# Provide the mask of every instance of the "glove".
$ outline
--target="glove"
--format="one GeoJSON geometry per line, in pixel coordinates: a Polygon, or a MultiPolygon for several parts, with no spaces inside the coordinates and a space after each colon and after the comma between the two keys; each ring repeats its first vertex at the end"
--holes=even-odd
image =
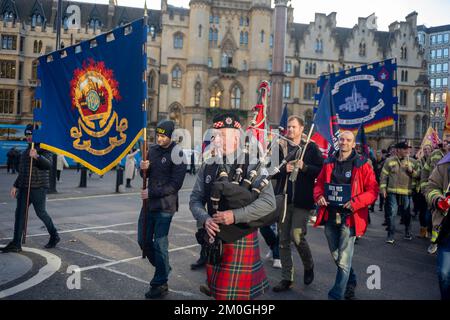
{"type": "Polygon", "coordinates": [[[436,206],[438,209],[442,211],[447,212],[450,207],[450,197],[445,197],[447,198],[440,198],[437,200],[437,204],[436,206]]]}

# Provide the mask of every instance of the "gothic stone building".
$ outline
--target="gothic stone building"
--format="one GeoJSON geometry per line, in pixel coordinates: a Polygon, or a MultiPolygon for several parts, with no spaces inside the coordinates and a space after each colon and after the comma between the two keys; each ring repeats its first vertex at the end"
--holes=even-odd
{"type": "MultiPolygon", "coordinates": [[[[222,109],[236,111],[247,122],[252,115],[250,111],[257,100],[257,88],[260,82],[271,78],[274,16],[270,0],[191,0],[189,9],[173,7],[165,0],[161,0],[161,10],[149,10],[148,64],[149,114],[148,124],[151,129],[158,120],[168,118],[175,120],[178,126],[186,128],[192,133],[194,125],[202,124],[205,130],[216,112],[222,109]]],[[[336,12],[328,15],[317,13],[313,22],[306,24],[293,23],[293,8],[289,5],[287,19],[285,73],[283,96],[291,114],[302,115],[309,125],[312,120],[317,77],[323,73],[335,72],[388,58],[397,58],[398,65],[399,127],[400,137],[418,144],[429,123],[429,94],[424,57],[417,40],[417,13],[413,12],[404,21],[391,23],[389,32],[377,31],[370,18],[359,18],[353,29],[336,27],[336,12]]],[[[0,0],[0,31],[2,43],[0,50],[1,75],[0,80],[0,123],[26,123],[32,120],[32,109],[39,103],[33,99],[36,85],[36,57],[55,50],[57,0],[0,0]]],[[[108,4],[79,3],[75,1],[63,2],[62,25],[62,46],[68,46],[90,38],[115,27],[142,17],[144,9],[118,6],[111,0],[108,4]]],[[[393,127],[371,134],[371,142],[375,148],[385,147],[393,141],[394,135],[393,127]]],[[[195,146],[201,141],[194,141],[195,146]]]]}

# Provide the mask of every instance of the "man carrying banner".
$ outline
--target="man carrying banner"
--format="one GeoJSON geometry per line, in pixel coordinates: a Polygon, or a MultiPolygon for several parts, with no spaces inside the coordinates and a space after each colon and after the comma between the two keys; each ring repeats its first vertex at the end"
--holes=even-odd
{"type": "Polygon", "coordinates": [[[314,208],[313,189],[315,180],[322,168],[323,159],[320,151],[315,143],[311,141],[306,147],[302,139],[304,128],[304,120],[298,116],[292,116],[288,118],[287,131],[287,137],[292,143],[280,140],[280,148],[282,154],[280,161],[298,145],[303,144],[302,148],[306,148],[303,160],[298,160],[297,165],[294,161],[288,164],[276,177],[278,181],[276,189],[276,194],[285,189],[287,194],[287,208],[285,217],[278,222],[280,242],[279,246],[282,269],[282,279],[278,285],[273,288],[273,291],[278,292],[286,291],[292,287],[294,280],[294,273],[293,260],[291,252],[291,242],[293,242],[300,256],[304,266],[304,277],[303,281],[307,285],[311,284],[314,278],[314,264],[310,248],[305,237],[307,233],[307,224],[309,220],[310,212],[314,208]],[[296,165],[298,168],[298,175],[295,182],[289,180],[296,165]]]}
{"type": "Polygon", "coordinates": [[[337,266],[337,272],[334,286],[328,293],[328,299],[354,299],[356,283],[356,276],[352,268],[352,260],[355,240],[357,236],[361,236],[366,232],[368,221],[368,208],[376,201],[379,189],[375,177],[374,170],[365,157],[355,153],[355,135],[350,131],[343,131],[339,138],[339,152],[334,156],[330,156],[326,161],[318,177],[314,190],[314,198],[319,208],[315,226],[325,225],[325,233],[332,256],[337,266]]]}
{"type": "MultiPolygon", "coordinates": [[[[233,176],[234,167],[233,162],[229,163],[226,159],[237,159],[234,155],[238,152],[241,144],[240,133],[241,126],[238,117],[231,113],[216,115],[213,120],[213,127],[216,131],[212,144],[217,147],[217,161],[224,159],[223,163],[204,163],[200,169],[190,197],[190,209],[195,219],[205,228],[210,239],[215,239],[225,226],[255,221],[273,212],[276,207],[276,201],[272,186],[270,182],[260,193],[256,200],[241,208],[221,211],[215,211],[211,194],[216,182],[220,179],[219,174],[233,176]]],[[[254,299],[264,293],[268,287],[268,281],[260,257],[257,228],[253,231],[235,241],[223,242],[222,251],[219,262],[214,264],[209,262],[206,266],[207,272],[207,285],[200,285],[200,291],[219,300],[249,300],[254,299]]],[[[242,176],[246,177],[248,173],[256,167],[251,161],[247,168],[243,170],[242,176]]],[[[222,206],[220,199],[218,207],[222,206]]]]}
{"type": "Polygon", "coordinates": [[[429,204],[433,212],[432,222],[433,226],[433,236],[438,247],[437,264],[438,277],[441,295],[441,300],[450,300],[450,222],[448,213],[450,206],[449,202],[450,180],[450,154],[447,154],[437,165],[429,177],[428,182],[425,188],[425,193],[429,204]]]}
{"type": "Polygon", "coordinates": [[[168,293],[168,287],[167,283],[169,274],[171,270],[169,262],[168,243],[168,234],[172,218],[174,214],[178,209],[178,191],[182,188],[187,167],[182,150],[171,138],[174,128],[174,124],[172,121],[164,120],[157,125],[156,134],[157,144],[150,146],[147,157],[148,161],[141,161],[140,166],[141,170],[147,170],[148,184],[148,188],[141,191],[141,199],[149,199],[147,213],[141,212],[139,219],[138,232],[138,241],[141,248],[144,252],[149,261],[155,268],[154,276],[150,283],[151,289],[145,294],[145,298],[154,299],[164,296],[168,293]],[[144,230],[144,214],[147,214],[146,225],[146,230],[144,230]],[[146,232],[145,243],[143,233],[146,232]]]}
{"type": "Polygon", "coordinates": [[[386,199],[386,203],[385,207],[388,225],[388,233],[386,243],[394,244],[395,226],[395,219],[399,210],[405,227],[405,240],[412,240],[411,229],[411,215],[410,210],[411,196],[413,191],[415,178],[420,174],[418,163],[416,160],[410,157],[410,146],[405,142],[401,142],[395,145],[396,150],[396,155],[386,160],[382,170],[380,182],[380,191],[386,199]]]}
{"type": "Polygon", "coordinates": [[[38,217],[45,225],[50,236],[50,240],[45,246],[45,248],[54,248],[60,240],[60,238],[52,220],[46,210],[46,194],[49,187],[49,171],[52,167],[52,153],[40,148],[36,143],[35,148],[31,148],[32,144],[32,135],[35,128],[30,123],[25,130],[25,135],[28,143],[28,147],[20,156],[19,174],[11,190],[11,196],[17,199],[17,205],[15,215],[14,234],[14,238],[7,246],[2,249],[3,252],[22,252],[21,245],[24,231],[27,207],[31,202],[38,217]],[[30,174],[31,161],[33,161],[32,167],[31,182],[29,178],[30,174]],[[28,189],[29,191],[29,201],[27,201],[28,189]],[[29,190],[29,183],[31,183],[29,190]]]}

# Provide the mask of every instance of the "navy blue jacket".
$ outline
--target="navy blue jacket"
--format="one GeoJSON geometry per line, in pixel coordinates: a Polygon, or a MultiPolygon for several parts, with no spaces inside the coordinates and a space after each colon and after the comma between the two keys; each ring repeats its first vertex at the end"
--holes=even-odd
{"type": "Polygon", "coordinates": [[[174,142],[167,148],[163,148],[158,145],[150,145],[147,158],[150,162],[150,166],[147,173],[148,177],[148,192],[149,196],[148,205],[148,210],[152,212],[160,211],[174,214],[178,209],[178,192],[181,188],[183,184],[187,168],[185,156],[181,148],[174,142]]]}

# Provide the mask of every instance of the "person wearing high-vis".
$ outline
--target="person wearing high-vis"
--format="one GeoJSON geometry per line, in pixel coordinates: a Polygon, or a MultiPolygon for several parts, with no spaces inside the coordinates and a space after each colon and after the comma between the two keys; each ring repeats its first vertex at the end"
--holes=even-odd
{"type": "MultiPolygon", "coordinates": [[[[424,190],[426,190],[428,182],[430,175],[433,170],[437,165],[444,157],[448,153],[448,149],[450,148],[448,141],[444,140],[442,143],[438,144],[438,148],[431,152],[422,168],[421,173],[421,189],[426,197],[424,190]]],[[[437,244],[432,240],[427,250],[429,254],[435,254],[437,250],[437,244]]],[[[432,227],[430,222],[428,228],[429,233],[432,237],[432,227]]]]}
{"type": "Polygon", "coordinates": [[[410,209],[411,197],[415,182],[420,173],[418,161],[410,157],[410,146],[405,142],[400,142],[395,145],[397,152],[395,156],[391,157],[386,160],[381,173],[380,184],[380,191],[386,200],[386,213],[388,225],[388,233],[386,242],[390,244],[394,244],[395,224],[395,217],[399,211],[405,226],[405,235],[404,239],[408,240],[412,240],[411,229],[411,216],[410,209]]]}
{"type": "Polygon", "coordinates": [[[437,246],[437,270],[441,296],[441,300],[450,300],[450,221],[448,216],[448,212],[450,207],[450,152],[440,161],[430,175],[425,192],[428,203],[432,210],[432,223],[433,225],[432,240],[437,246]]]}

